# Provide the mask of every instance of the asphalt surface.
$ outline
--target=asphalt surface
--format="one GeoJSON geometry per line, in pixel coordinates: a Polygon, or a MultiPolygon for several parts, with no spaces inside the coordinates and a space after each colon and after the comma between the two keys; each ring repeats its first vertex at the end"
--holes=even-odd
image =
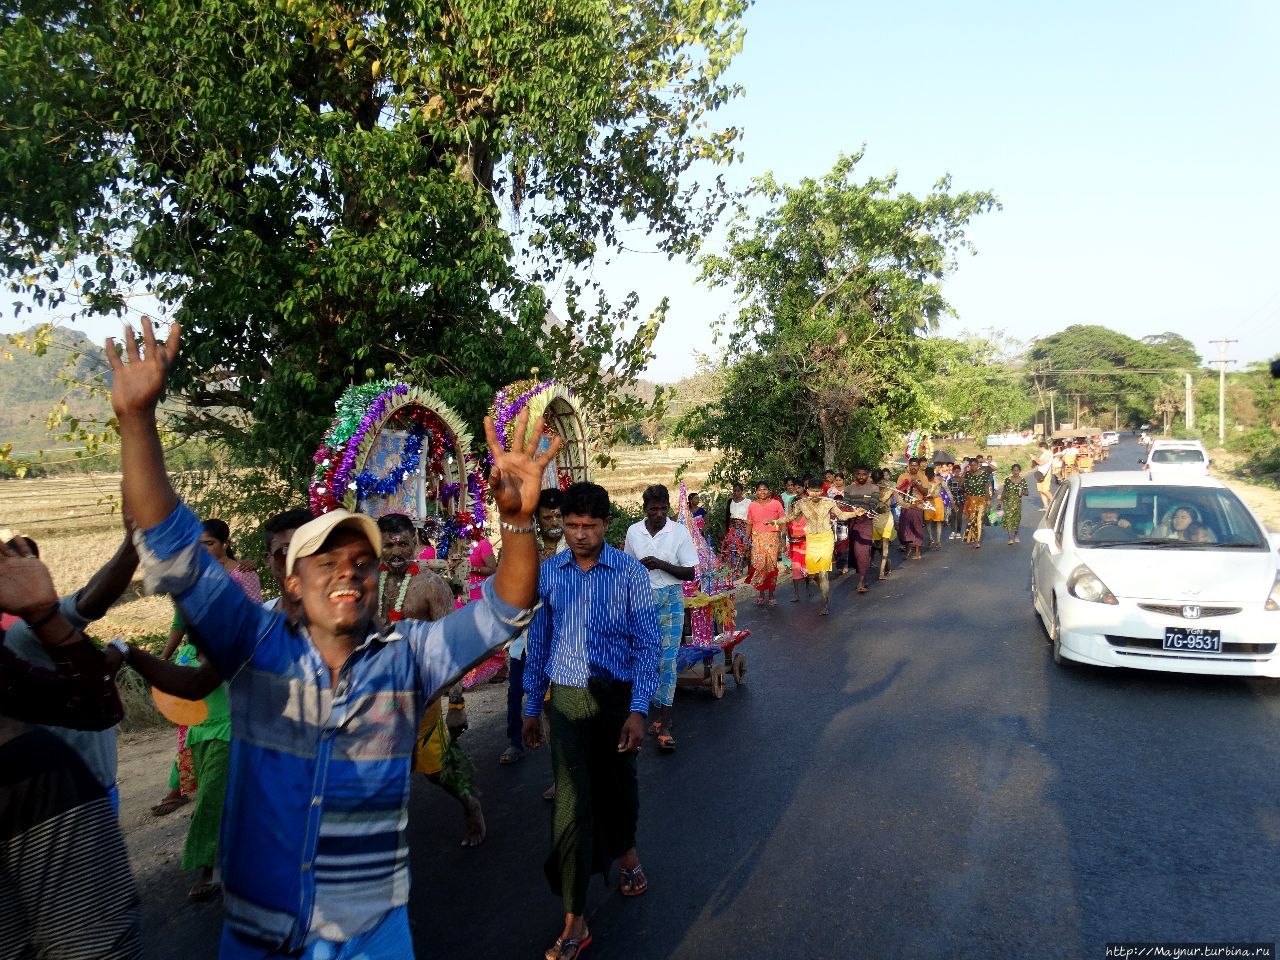
{"type": "MultiPolygon", "coordinates": [[[[1010,548],[995,527],[981,552],[954,541],[857,596],[848,576],[835,581],[831,617],[819,618],[817,601],[769,608],[741,605],[739,626],[750,627],[748,683],[717,701],[701,690],[677,694],[678,752],[660,757],[650,745],[641,755],[640,853],[652,887],[643,898],[625,899],[596,879],[591,887],[589,960],[683,958],[1103,958],[1107,941],[1275,941],[1280,897],[1280,747],[1276,735],[1278,683],[1055,666],[1029,598],[1030,530],[1040,518],[1033,495],[1024,511],[1023,544],[1010,548]]],[[[469,732],[462,742],[476,762],[491,836],[478,850],[458,848],[459,817],[452,800],[419,780],[409,812],[414,884],[410,908],[418,957],[538,958],[558,933],[561,907],[542,877],[551,813],[539,793],[551,781],[546,750],[506,769],[497,765],[503,731],[492,722],[469,732]]],[[[1107,465],[1131,468],[1139,450],[1129,439],[1107,465]]]]}

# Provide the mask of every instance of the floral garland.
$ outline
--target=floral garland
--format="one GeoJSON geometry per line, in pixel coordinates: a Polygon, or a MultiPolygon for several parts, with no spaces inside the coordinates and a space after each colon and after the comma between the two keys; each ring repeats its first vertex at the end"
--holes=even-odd
{"type": "Polygon", "coordinates": [[[466,459],[472,439],[460,420],[433,392],[386,380],[348,387],[336,403],[336,414],[313,458],[316,467],[310,489],[312,513],[319,515],[342,506],[355,510],[361,497],[373,493],[387,494],[398,488],[404,477],[418,471],[424,438],[431,436],[430,456],[436,461],[455,443],[466,459]],[[387,421],[402,410],[409,416],[410,429],[403,448],[401,465],[385,478],[378,478],[367,470],[356,475],[357,466],[366,460],[373,443],[387,421]]]}
{"type": "MultiPolygon", "coordinates": [[[[415,562],[409,562],[394,604],[388,615],[389,622],[393,623],[402,621],[404,617],[402,610],[412,580],[420,571],[419,565],[415,562]]],[[[385,563],[379,565],[378,594],[378,610],[381,611],[384,598],[384,591],[389,569],[385,563]]]]}
{"type": "MultiPolygon", "coordinates": [[[[449,549],[456,539],[477,540],[483,536],[487,520],[485,505],[489,495],[488,482],[474,457],[468,455],[463,462],[467,483],[468,502],[472,505],[470,509],[457,511],[450,520],[444,523],[437,539],[436,549],[438,559],[447,558],[449,549]]],[[[441,490],[440,498],[443,502],[448,499],[446,492],[452,487],[449,497],[460,495],[460,484],[450,484],[441,490]]]]}
{"type": "Polygon", "coordinates": [[[410,477],[424,469],[424,455],[432,472],[440,475],[444,456],[455,449],[460,455],[458,469],[465,482],[444,483],[433,497],[446,514],[439,522],[438,556],[445,557],[452,542],[459,538],[473,540],[483,535],[486,519],[487,482],[474,456],[470,453],[472,438],[459,417],[431,391],[384,379],[347,388],[337,402],[335,416],[313,458],[315,465],[309,496],[312,513],[317,516],[340,507],[355,510],[366,497],[391,495],[410,477]],[[407,421],[407,434],[400,452],[400,464],[383,477],[363,468],[383,427],[397,414],[407,421]]]}
{"type": "MultiPolygon", "coordinates": [[[[533,432],[553,401],[562,399],[577,412],[577,401],[572,392],[559,381],[554,379],[538,382],[530,379],[511,384],[499,390],[495,396],[490,412],[494,422],[496,435],[504,448],[510,449],[514,424],[523,410],[529,409],[529,431],[533,432]]],[[[589,479],[590,471],[587,449],[589,441],[584,424],[579,416],[580,436],[564,437],[565,443],[580,447],[581,463],[589,479]]],[[[566,489],[575,479],[572,468],[561,465],[557,470],[556,478],[561,490],[566,489]]]]}

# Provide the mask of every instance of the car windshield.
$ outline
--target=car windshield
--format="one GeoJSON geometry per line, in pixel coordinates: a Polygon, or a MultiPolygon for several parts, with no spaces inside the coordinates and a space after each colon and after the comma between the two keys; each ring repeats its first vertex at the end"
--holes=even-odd
{"type": "Polygon", "coordinates": [[[1223,488],[1176,485],[1144,484],[1082,488],[1076,502],[1074,520],[1075,541],[1081,546],[1092,547],[1130,545],[1148,548],[1186,549],[1269,549],[1268,540],[1247,509],[1231,490],[1223,488]]]}
{"type": "Polygon", "coordinates": [[[1153,450],[1150,455],[1150,462],[1166,464],[1203,464],[1206,456],[1198,449],[1188,449],[1164,448],[1153,450]]]}

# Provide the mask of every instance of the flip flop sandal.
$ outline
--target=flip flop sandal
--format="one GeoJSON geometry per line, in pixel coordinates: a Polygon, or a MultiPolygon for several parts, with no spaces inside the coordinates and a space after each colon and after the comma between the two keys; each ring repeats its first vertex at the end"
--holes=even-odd
{"type": "Polygon", "coordinates": [[[868,593],[868,588],[864,585],[859,585],[856,592],[859,593],[868,593]]]}
{"type": "Polygon", "coordinates": [[[648,731],[648,735],[652,736],[656,736],[660,735],[663,725],[663,721],[653,721],[649,726],[648,731]]]}
{"type": "Polygon", "coordinates": [[[501,765],[511,765],[516,763],[525,756],[525,752],[512,746],[508,746],[501,755],[499,761],[501,765]]]}
{"type": "Polygon", "coordinates": [[[620,868],[619,892],[624,896],[636,897],[645,893],[649,887],[642,866],[638,865],[633,869],[620,868]]]}
{"type": "Polygon", "coordinates": [[[544,955],[545,960],[576,960],[592,941],[590,933],[580,939],[572,939],[558,938],[553,946],[544,955]]]}
{"type": "Polygon", "coordinates": [[[658,749],[662,752],[667,753],[674,752],[676,748],[676,743],[672,735],[665,732],[660,732],[657,736],[658,749]]]}

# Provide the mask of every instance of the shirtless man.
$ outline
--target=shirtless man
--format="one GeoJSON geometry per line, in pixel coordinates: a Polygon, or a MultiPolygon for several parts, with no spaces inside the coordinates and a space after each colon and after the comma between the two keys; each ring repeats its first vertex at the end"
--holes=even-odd
{"type": "Polygon", "coordinates": [[[773,522],[780,527],[803,516],[806,526],[806,569],[810,575],[816,577],[822,600],[821,615],[829,615],[829,574],[831,570],[835,539],[831,524],[837,519],[850,519],[866,515],[867,511],[860,508],[846,508],[832,499],[823,495],[820,483],[812,478],[805,481],[806,496],[797,498],[784,518],[773,522]]]}
{"type": "MultiPolygon", "coordinates": [[[[403,619],[433,621],[441,619],[454,610],[453,595],[447,582],[436,573],[419,567],[413,560],[417,547],[416,531],[411,520],[403,514],[387,514],[377,520],[382,536],[382,567],[379,579],[378,618],[388,626],[403,619]]],[[[484,841],[486,830],[481,803],[467,783],[457,783],[441,778],[445,731],[441,724],[441,704],[438,698],[428,708],[419,729],[418,745],[414,756],[413,769],[457,799],[463,809],[466,822],[463,846],[476,846],[484,841]]],[[[449,696],[451,713],[460,712],[454,709],[455,701],[461,703],[460,691],[450,689],[449,696]]]]}

